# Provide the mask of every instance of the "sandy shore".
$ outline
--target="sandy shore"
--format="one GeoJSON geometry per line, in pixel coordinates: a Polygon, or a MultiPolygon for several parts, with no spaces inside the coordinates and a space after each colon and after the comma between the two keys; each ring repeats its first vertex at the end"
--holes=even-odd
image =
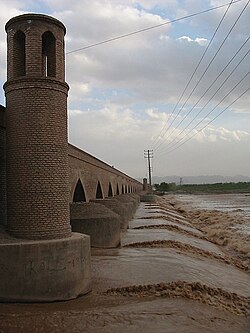
{"type": "Polygon", "coordinates": [[[64,302],[40,304],[0,304],[0,333],[58,332],[121,333],[153,332],[160,333],[209,333],[213,332],[228,333],[250,333],[250,287],[249,262],[249,247],[248,238],[234,233],[230,227],[243,222],[238,215],[222,212],[196,209],[172,196],[159,197],[156,203],[141,203],[127,231],[122,232],[121,247],[114,249],[92,249],[92,292],[75,300],[64,302]]]}

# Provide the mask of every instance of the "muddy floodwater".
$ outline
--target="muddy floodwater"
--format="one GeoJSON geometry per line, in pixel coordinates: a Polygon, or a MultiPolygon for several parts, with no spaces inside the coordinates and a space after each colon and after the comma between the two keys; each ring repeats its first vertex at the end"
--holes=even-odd
{"type": "Polygon", "coordinates": [[[105,333],[139,333],[169,333],[212,333],[250,333],[250,276],[249,272],[250,254],[250,235],[248,231],[250,224],[250,196],[245,195],[231,196],[220,195],[214,196],[167,195],[160,198],[154,203],[141,203],[129,227],[121,236],[121,247],[114,249],[92,249],[92,292],[77,299],[64,302],[27,304],[15,303],[11,304],[5,303],[0,304],[0,333],[70,332],[105,333]]]}

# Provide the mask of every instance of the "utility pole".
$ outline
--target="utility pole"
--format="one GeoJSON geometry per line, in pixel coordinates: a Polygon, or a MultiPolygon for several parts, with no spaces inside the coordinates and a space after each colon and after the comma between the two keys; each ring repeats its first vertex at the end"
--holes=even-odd
{"type": "Polygon", "coordinates": [[[148,166],[149,178],[149,184],[151,187],[152,183],[152,176],[151,174],[152,170],[151,165],[151,161],[150,161],[153,157],[153,150],[144,150],[144,158],[147,158],[148,162],[148,166]]]}

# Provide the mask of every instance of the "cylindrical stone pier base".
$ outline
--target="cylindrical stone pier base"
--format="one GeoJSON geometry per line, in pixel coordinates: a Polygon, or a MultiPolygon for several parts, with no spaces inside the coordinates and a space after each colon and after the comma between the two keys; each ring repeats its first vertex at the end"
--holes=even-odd
{"type": "Polygon", "coordinates": [[[71,237],[58,240],[28,241],[11,240],[5,244],[0,244],[0,265],[1,269],[0,296],[0,301],[5,301],[12,302],[16,301],[21,302],[46,302],[73,299],[80,295],[88,293],[91,289],[90,250],[90,241],[89,236],[73,233],[71,237]]]}
{"type": "Polygon", "coordinates": [[[91,200],[91,202],[92,202],[103,205],[104,206],[111,210],[115,213],[119,215],[121,224],[120,223],[121,229],[122,230],[124,230],[128,228],[128,223],[130,219],[131,215],[130,211],[125,204],[121,202],[115,198],[109,198],[107,199],[99,199],[91,200]]]}
{"type": "Polygon", "coordinates": [[[70,205],[70,211],[72,231],[85,234],[90,235],[91,247],[104,248],[114,248],[120,246],[120,220],[119,216],[109,209],[102,205],[90,202],[92,203],[74,203],[70,205]]]}
{"type": "Polygon", "coordinates": [[[137,208],[137,203],[135,199],[130,196],[126,194],[124,194],[114,197],[119,201],[126,206],[127,206],[129,213],[129,219],[130,221],[133,217],[137,208]]]}

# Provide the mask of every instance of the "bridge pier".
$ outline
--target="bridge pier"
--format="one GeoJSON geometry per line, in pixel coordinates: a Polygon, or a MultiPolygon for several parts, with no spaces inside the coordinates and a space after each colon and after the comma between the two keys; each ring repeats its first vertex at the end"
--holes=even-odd
{"type": "Polygon", "coordinates": [[[37,302],[46,302],[73,299],[90,291],[90,282],[91,278],[90,263],[90,240],[89,236],[73,233],[70,237],[61,239],[45,240],[17,240],[13,238],[8,240],[5,244],[0,244],[0,261],[1,273],[0,296],[0,301],[37,302]]]}
{"type": "Polygon", "coordinates": [[[115,213],[111,210],[104,206],[98,203],[91,202],[87,203],[81,203],[79,202],[70,204],[70,208],[71,222],[72,230],[76,232],[86,234],[90,236],[91,247],[106,248],[114,248],[120,245],[120,217],[115,213]]]}
{"type": "Polygon", "coordinates": [[[66,30],[61,22],[49,16],[34,14],[26,14],[12,18],[6,25],[8,45],[7,70],[8,76],[5,84],[7,127],[6,135],[7,163],[7,233],[1,238],[0,251],[1,280],[0,287],[0,300],[7,301],[50,301],[71,299],[90,291],[90,245],[89,236],[71,233],[69,213],[67,118],[67,99],[68,87],[64,78],[64,37],[66,30]]]}
{"type": "Polygon", "coordinates": [[[138,204],[137,200],[128,194],[124,194],[114,197],[119,201],[125,206],[127,207],[129,214],[129,222],[133,217],[137,208],[138,204]]]}
{"type": "Polygon", "coordinates": [[[126,230],[128,226],[128,222],[129,222],[131,216],[131,212],[129,207],[118,200],[117,199],[117,195],[116,197],[104,199],[99,199],[91,200],[91,202],[97,203],[102,205],[106,207],[115,213],[119,215],[120,219],[120,226],[121,230],[126,230]]]}

